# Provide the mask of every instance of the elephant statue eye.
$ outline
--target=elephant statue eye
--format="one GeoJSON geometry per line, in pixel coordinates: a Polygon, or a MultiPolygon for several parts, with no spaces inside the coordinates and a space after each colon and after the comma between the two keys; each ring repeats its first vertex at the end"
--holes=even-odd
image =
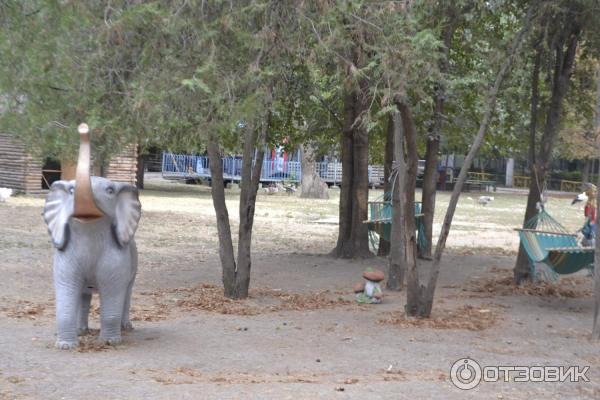
{"type": "Polygon", "coordinates": [[[107,192],[107,193],[111,195],[114,194],[114,190],[115,192],[114,188],[109,186],[109,188],[108,186],[106,190],[107,192]]]}

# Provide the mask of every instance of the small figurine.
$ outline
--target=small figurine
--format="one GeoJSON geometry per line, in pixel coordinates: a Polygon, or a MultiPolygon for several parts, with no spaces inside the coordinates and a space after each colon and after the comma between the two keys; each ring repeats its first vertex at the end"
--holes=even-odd
{"type": "Polygon", "coordinates": [[[354,285],[354,291],[356,295],[357,302],[363,304],[378,304],[382,302],[383,294],[380,283],[385,277],[383,272],[376,269],[369,268],[363,273],[363,277],[366,281],[354,285]]]}

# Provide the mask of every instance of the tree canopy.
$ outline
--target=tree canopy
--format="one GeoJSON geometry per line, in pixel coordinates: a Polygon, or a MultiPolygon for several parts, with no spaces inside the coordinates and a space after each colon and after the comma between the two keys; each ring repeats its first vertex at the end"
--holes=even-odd
{"type": "MultiPolygon", "coordinates": [[[[369,107],[362,120],[371,137],[370,161],[382,163],[386,117],[391,97],[402,96],[410,100],[417,125],[419,154],[423,157],[426,138],[432,127],[433,94],[438,86],[445,86],[446,106],[442,151],[465,153],[485,101],[481,95],[517,26],[528,2],[506,1],[481,2],[467,1],[366,2],[355,0],[337,2],[203,1],[172,2],[140,1],[95,2],[9,1],[1,2],[0,37],[0,83],[5,111],[0,121],[0,127],[21,137],[34,152],[60,158],[71,155],[76,143],[72,127],[85,118],[96,132],[94,146],[101,159],[106,159],[129,143],[154,144],[184,152],[200,152],[205,149],[207,132],[215,132],[229,151],[239,150],[239,123],[252,123],[261,114],[266,87],[272,90],[272,126],[269,141],[281,143],[284,137],[292,144],[311,140],[324,153],[337,152],[343,110],[342,89],[363,79],[369,107]],[[448,24],[454,24],[447,72],[438,70],[441,30],[448,24]],[[349,65],[351,47],[358,42],[364,52],[362,64],[349,65]],[[344,73],[344,66],[349,66],[350,75],[344,73]]],[[[525,155],[531,57],[522,55],[498,100],[497,111],[490,127],[492,134],[481,149],[485,156],[525,155]]],[[[598,40],[589,32],[579,53],[574,82],[577,88],[569,93],[561,155],[568,158],[590,157],[584,150],[594,107],[594,47],[598,40]]],[[[527,52],[550,43],[532,36],[527,52]]],[[[548,7],[561,8],[561,1],[544,2],[548,7]]],[[[541,102],[549,93],[542,79],[541,102]]],[[[581,7],[591,7],[593,2],[581,1],[581,7]]]]}

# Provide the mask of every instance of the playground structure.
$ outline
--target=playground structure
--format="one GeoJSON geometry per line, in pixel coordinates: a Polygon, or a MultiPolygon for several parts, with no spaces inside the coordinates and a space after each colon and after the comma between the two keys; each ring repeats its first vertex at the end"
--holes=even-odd
{"type": "MultiPolygon", "coordinates": [[[[209,160],[207,156],[178,154],[163,152],[162,159],[162,176],[166,179],[210,179],[209,160]]],[[[264,183],[285,181],[292,183],[300,183],[302,174],[301,161],[277,158],[263,160],[260,181],[264,183]]],[[[342,163],[335,160],[315,162],[315,169],[323,181],[330,185],[340,185],[342,180],[342,163]]],[[[222,157],[223,169],[223,177],[226,182],[237,182],[241,181],[242,160],[241,156],[222,157]]],[[[374,165],[369,167],[369,181],[372,186],[383,186],[383,166],[374,165]]]]}

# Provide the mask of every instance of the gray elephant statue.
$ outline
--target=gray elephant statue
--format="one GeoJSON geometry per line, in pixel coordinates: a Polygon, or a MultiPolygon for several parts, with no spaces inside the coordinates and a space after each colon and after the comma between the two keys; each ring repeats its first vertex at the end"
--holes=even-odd
{"type": "Polygon", "coordinates": [[[121,330],[131,330],[132,326],[129,317],[131,293],[137,270],[137,252],[134,236],[141,214],[141,206],[136,188],[128,184],[114,182],[100,177],[90,177],[89,137],[87,125],[83,124],[79,127],[81,141],[75,181],[64,180],[53,182],[46,200],[43,215],[55,248],[53,264],[53,273],[56,295],[57,348],[70,349],[78,346],[78,335],[88,332],[88,314],[93,290],[100,294],[100,340],[109,344],[121,343],[121,330]]]}

